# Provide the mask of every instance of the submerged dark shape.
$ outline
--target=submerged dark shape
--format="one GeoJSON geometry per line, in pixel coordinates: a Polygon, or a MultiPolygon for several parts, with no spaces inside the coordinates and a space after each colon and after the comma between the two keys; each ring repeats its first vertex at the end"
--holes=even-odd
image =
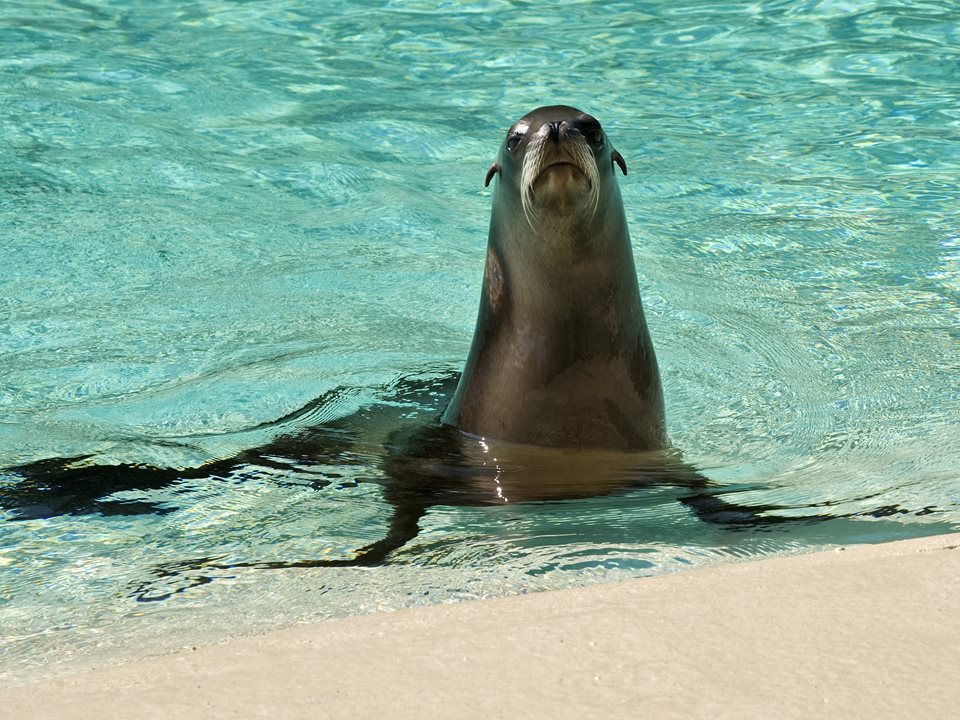
{"type": "MultiPolygon", "coordinates": [[[[534,110],[511,127],[486,180],[497,177],[480,308],[473,342],[464,374],[409,378],[382,394],[379,401],[329,423],[309,424],[309,419],[336,396],[336,391],[277,421],[278,435],[264,445],[193,468],[89,464],[89,458],[51,459],[8,470],[20,480],[0,489],[0,503],[16,520],[65,514],[170,512],[171,506],[112,498],[119,491],[161,489],[186,479],[243,478],[259,469],[292,470],[316,477],[317,488],[333,481],[323,467],[365,464],[356,454],[357,445],[376,443],[386,447],[379,483],[394,512],[384,537],[347,558],[229,563],[210,556],[157,567],[156,581],[193,572],[192,585],[210,581],[204,571],[234,568],[297,568],[377,565],[418,534],[420,518],[434,505],[467,505],[584,498],[667,484],[688,491],[681,501],[702,519],[738,527],[781,522],[770,507],[739,507],[711,492],[709,481],[668,446],[659,371],[643,313],[631,247],[614,167],[626,172],[626,164],[595,119],[573,108],[556,106],[534,110]],[[437,411],[449,400],[441,420],[406,419],[410,406],[437,411]]],[[[134,593],[141,600],[160,600],[184,588],[159,593],[147,582],[134,593]]]]}

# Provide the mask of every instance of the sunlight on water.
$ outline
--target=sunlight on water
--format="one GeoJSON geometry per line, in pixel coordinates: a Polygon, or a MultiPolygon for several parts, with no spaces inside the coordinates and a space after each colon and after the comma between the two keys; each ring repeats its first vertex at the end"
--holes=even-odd
{"type": "MultiPolygon", "coordinates": [[[[0,527],[0,673],[10,679],[55,671],[61,661],[92,665],[325,617],[611,581],[840,543],[882,541],[958,528],[960,365],[960,123],[955,70],[960,57],[960,13],[951,2],[737,1],[560,2],[544,9],[518,2],[87,2],[7,0],[0,13],[0,468],[47,458],[94,455],[97,462],[192,466],[268,442],[280,429],[271,423],[336,387],[346,389],[308,418],[321,424],[369,406],[411,373],[445,378],[463,366],[475,320],[491,199],[482,179],[508,125],[538,104],[568,103],[597,115],[630,168],[621,183],[647,315],[663,374],[671,439],[690,461],[742,503],[792,516],[829,515],[835,519],[738,531],[698,520],[671,487],[587,500],[490,507],[431,507],[420,536],[381,567],[263,570],[204,567],[198,557],[238,562],[344,556],[381,537],[391,511],[376,483],[384,450],[374,442],[320,465],[117,489],[104,498],[75,493],[73,513],[31,518],[29,504],[45,501],[15,473],[0,471],[0,498],[21,498],[0,527]]],[[[396,407],[428,417],[443,408],[442,393],[422,402],[396,393],[396,407]]]]}

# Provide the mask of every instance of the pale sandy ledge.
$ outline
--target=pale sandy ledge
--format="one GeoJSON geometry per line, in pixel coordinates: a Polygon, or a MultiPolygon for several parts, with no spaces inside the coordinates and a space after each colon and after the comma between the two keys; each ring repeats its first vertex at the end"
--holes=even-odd
{"type": "Polygon", "coordinates": [[[960,534],[757,561],[601,586],[334,620],[126,665],[0,691],[0,716],[19,719],[52,718],[516,718],[955,718],[960,708],[960,534]]]}

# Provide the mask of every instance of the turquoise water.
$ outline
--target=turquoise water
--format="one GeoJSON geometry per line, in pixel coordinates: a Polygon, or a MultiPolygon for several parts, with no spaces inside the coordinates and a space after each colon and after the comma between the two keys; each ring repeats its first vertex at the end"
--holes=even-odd
{"type": "MultiPolygon", "coordinates": [[[[958,529],[960,333],[960,13],[951,2],[854,1],[554,3],[549,10],[522,2],[7,2],[0,14],[0,468],[45,458],[93,454],[95,462],[194,465],[264,443],[284,426],[263,426],[335,388],[347,388],[321,417],[347,414],[389,395],[400,377],[446,377],[463,367],[476,314],[490,202],[483,178],[508,125],[537,105],[567,102],[598,116],[630,168],[621,183],[648,320],[661,362],[671,439],[707,476],[748,504],[781,506],[783,515],[831,514],[837,519],[737,531],[697,520],[669,488],[578,502],[431,508],[418,538],[381,567],[192,572],[177,563],[223,555],[239,561],[343,555],[382,536],[389,510],[376,483],[353,482],[379,473],[375,449],[322,488],[292,470],[117,492],[106,501],[144,504],[144,513],[83,512],[19,521],[8,508],[0,528],[0,671],[10,678],[123,659],[284,625],[353,613],[586,584],[849,542],[872,542],[958,529]]],[[[0,471],[0,491],[18,488],[19,476],[0,471]]]]}

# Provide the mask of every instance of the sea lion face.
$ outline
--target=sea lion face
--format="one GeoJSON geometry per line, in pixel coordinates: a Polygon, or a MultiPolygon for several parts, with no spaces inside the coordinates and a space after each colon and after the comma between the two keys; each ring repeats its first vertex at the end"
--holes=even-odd
{"type": "Polygon", "coordinates": [[[537,228],[545,216],[554,222],[575,219],[587,219],[595,213],[606,184],[613,182],[612,166],[615,161],[625,173],[626,167],[621,156],[611,147],[599,122],[589,115],[569,106],[551,106],[537,109],[517,121],[508,131],[499,151],[497,161],[491,168],[487,182],[495,173],[500,176],[497,193],[513,195],[512,200],[518,201],[531,228],[537,228]]]}

